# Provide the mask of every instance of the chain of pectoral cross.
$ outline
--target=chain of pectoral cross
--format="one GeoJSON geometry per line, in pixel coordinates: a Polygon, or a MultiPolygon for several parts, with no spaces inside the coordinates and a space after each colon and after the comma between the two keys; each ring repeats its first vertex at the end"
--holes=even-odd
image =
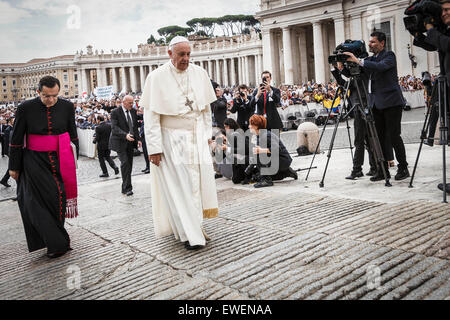
{"type": "Polygon", "coordinates": [[[191,111],[193,111],[193,107],[192,106],[194,102],[195,101],[190,100],[188,96],[189,90],[189,74],[187,74],[187,87],[186,92],[185,94],[183,86],[179,83],[179,82],[176,76],[172,70],[172,74],[175,80],[180,88],[182,92],[186,97],[186,101],[185,106],[189,107],[191,111]]]}

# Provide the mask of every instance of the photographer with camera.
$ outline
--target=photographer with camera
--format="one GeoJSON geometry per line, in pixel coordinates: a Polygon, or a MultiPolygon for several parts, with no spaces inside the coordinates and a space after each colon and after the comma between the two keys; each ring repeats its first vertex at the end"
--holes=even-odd
{"type": "MultiPolygon", "coordinates": [[[[414,45],[422,48],[428,51],[438,51],[439,55],[440,69],[440,74],[446,77],[447,91],[447,97],[450,97],[450,28],[450,0],[444,0],[439,3],[436,1],[419,1],[407,9],[412,13],[424,15],[423,22],[421,18],[416,18],[416,26],[407,23],[407,28],[414,37],[414,45]],[[441,13],[439,19],[437,13],[441,13]],[[422,32],[426,31],[426,35],[422,32]],[[425,28],[421,24],[422,22],[425,28]]],[[[439,112],[438,108],[433,108],[431,113],[429,139],[426,144],[432,146],[434,142],[434,136],[439,118],[439,112]]],[[[431,106],[438,105],[437,96],[432,97],[431,106]]],[[[428,85],[431,86],[431,79],[428,80],[430,74],[424,73],[427,78],[428,85]]],[[[446,184],[445,191],[450,194],[450,184],[446,184]]],[[[447,101],[447,117],[450,113],[449,106],[447,101]]],[[[443,184],[439,184],[438,189],[443,190],[443,184]]],[[[447,123],[450,121],[447,118],[447,123]]]]}
{"type": "Polygon", "coordinates": [[[279,114],[277,108],[280,103],[281,99],[281,94],[280,90],[271,86],[272,76],[269,71],[264,71],[262,74],[262,82],[259,86],[257,90],[253,93],[251,104],[252,110],[255,110],[255,114],[260,115],[266,118],[267,122],[267,129],[269,130],[278,129],[278,137],[280,132],[283,127],[283,125],[279,114]]]}
{"type": "MultiPolygon", "coordinates": [[[[369,49],[374,55],[364,60],[356,58],[353,53],[345,52],[350,58],[346,61],[357,63],[361,66],[369,78],[368,89],[368,98],[369,106],[373,111],[375,124],[384,155],[384,159],[393,159],[393,148],[395,153],[398,163],[398,170],[394,180],[403,180],[409,177],[408,164],[406,158],[406,150],[401,135],[401,125],[402,113],[405,103],[398,81],[398,77],[396,57],[393,51],[386,51],[386,35],[381,32],[373,32],[370,37],[369,49]]],[[[371,178],[371,182],[380,181],[385,179],[382,170],[378,170],[377,174],[371,178]]],[[[389,180],[388,162],[384,161],[383,164],[389,180]]]]}
{"type": "MultiPolygon", "coordinates": [[[[354,107],[354,126],[355,142],[354,140],[355,148],[355,153],[353,161],[353,168],[351,174],[345,179],[354,180],[357,178],[363,177],[362,166],[364,163],[364,149],[367,148],[369,156],[370,170],[367,174],[369,176],[374,176],[376,173],[376,164],[372,153],[369,149],[370,144],[368,139],[366,123],[358,107],[354,107]]],[[[334,70],[331,71],[337,82],[341,87],[346,87],[347,83],[342,77],[343,74],[346,78],[351,78],[350,71],[346,68],[342,62],[334,62],[333,64],[334,70]]],[[[349,101],[351,106],[348,109],[350,110],[352,106],[356,106],[360,103],[358,98],[357,89],[354,83],[350,83],[349,87],[350,93],[349,101]]],[[[367,87],[368,83],[367,75],[363,72],[361,72],[361,78],[365,87],[367,87]]]]}
{"type": "Polygon", "coordinates": [[[253,154],[256,159],[256,164],[252,164],[245,169],[245,174],[249,177],[254,175],[258,177],[258,183],[253,186],[256,188],[261,188],[273,186],[273,181],[277,181],[282,180],[288,177],[298,180],[298,175],[290,166],[293,161],[289,153],[284,145],[277,135],[266,129],[267,127],[267,119],[260,115],[253,115],[250,119],[250,130],[256,137],[256,146],[253,147],[253,154]],[[273,175],[262,175],[262,168],[271,166],[275,160],[279,164],[277,172],[273,175]],[[270,164],[264,164],[260,156],[264,154],[267,155],[271,158],[270,164]],[[278,155],[278,159],[272,159],[274,155],[278,155]],[[264,148],[260,146],[266,146],[264,148]]]}
{"type": "Polygon", "coordinates": [[[240,85],[237,91],[233,100],[233,106],[230,111],[230,112],[234,114],[237,112],[237,122],[244,132],[248,130],[249,124],[249,120],[253,113],[253,109],[251,105],[251,96],[249,99],[248,88],[246,85],[240,85]]]}

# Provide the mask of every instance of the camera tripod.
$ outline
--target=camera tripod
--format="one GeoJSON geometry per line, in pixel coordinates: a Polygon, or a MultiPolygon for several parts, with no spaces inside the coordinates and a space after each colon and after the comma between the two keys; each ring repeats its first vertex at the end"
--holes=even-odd
{"type": "Polygon", "coordinates": [[[446,147],[448,143],[448,111],[447,82],[445,76],[439,75],[437,79],[438,82],[432,88],[430,83],[426,88],[428,97],[427,102],[427,113],[421,135],[421,141],[410,183],[409,188],[413,188],[413,184],[424,141],[428,138],[427,134],[431,124],[431,115],[433,108],[438,107],[439,111],[440,135],[440,143],[443,148],[443,203],[447,203],[446,182],[447,182],[446,171],[446,147]],[[438,94],[438,102],[437,106],[431,103],[438,94]]]}
{"type": "MultiPolygon", "coordinates": [[[[385,180],[385,186],[390,187],[392,186],[387,175],[387,169],[385,166],[385,161],[381,146],[376,129],[373,114],[370,108],[366,107],[367,103],[365,105],[361,92],[361,87],[363,88],[364,96],[367,102],[368,95],[365,87],[362,81],[360,73],[355,71],[355,68],[351,68],[351,78],[347,83],[344,93],[343,91],[343,86],[338,89],[341,95],[343,94],[343,103],[337,120],[335,126],[327,156],[328,157],[326,165],[320,185],[322,189],[324,186],[324,181],[331,157],[337,132],[340,122],[343,118],[347,121],[347,125],[351,147],[351,140],[348,122],[348,118],[352,111],[360,113],[366,126],[369,143],[369,152],[372,152],[376,161],[377,171],[382,170],[385,180]],[[351,83],[355,84],[359,104],[358,102],[345,113],[345,109],[351,83]]],[[[325,130],[324,128],[309,169],[311,170],[325,130]]],[[[338,94],[338,90],[332,105],[333,106],[338,94]]],[[[309,171],[306,179],[307,180],[309,176],[309,171]]],[[[330,116],[331,108],[328,116],[330,116]]],[[[329,118],[327,118],[326,123],[327,123],[329,118]]],[[[353,159],[353,152],[352,154],[352,161],[353,159]]]]}

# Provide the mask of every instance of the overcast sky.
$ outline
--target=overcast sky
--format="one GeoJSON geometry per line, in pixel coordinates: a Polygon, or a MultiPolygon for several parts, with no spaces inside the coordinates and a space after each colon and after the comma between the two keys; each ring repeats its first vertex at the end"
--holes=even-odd
{"type": "Polygon", "coordinates": [[[157,30],[168,25],[175,25],[186,26],[185,22],[198,17],[217,17],[229,14],[255,14],[259,9],[260,0],[185,0],[181,1],[165,0],[27,0],[0,0],[0,63],[23,63],[35,58],[47,58],[60,55],[73,54],[82,48],[86,53],[86,46],[90,44],[96,49],[109,53],[111,49],[118,50],[123,49],[126,53],[131,49],[136,52],[138,44],[145,43],[152,33],[158,38],[157,30]]]}

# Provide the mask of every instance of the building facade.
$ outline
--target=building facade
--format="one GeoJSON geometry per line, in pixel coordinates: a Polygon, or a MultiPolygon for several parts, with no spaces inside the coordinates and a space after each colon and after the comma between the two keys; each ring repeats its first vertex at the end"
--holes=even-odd
{"type": "MultiPolygon", "coordinates": [[[[93,50],[92,46],[87,46],[87,52],[79,51],[75,56],[74,62],[79,72],[79,84],[80,92],[90,94],[96,87],[113,86],[115,92],[142,92],[145,80],[149,73],[168,61],[168,46],[160,46],[141,44],[136,52],[113,52],[107,54],[103,51],[93,50]]],[[[246,35],[223,38],[218,38],[192,42],[191,62],[203,67],[212,79],[223,86],[230,86],[240,83],[255,85],[259,80],[263,66],[262,45],[259,35],[253,31],[250,35],[246,35]]]]}
{"type": "Polygon", "coordinates": [[[74,55],[66,55],[47,59],[35,59],[26,63],[14,64],[0,64],[0,88],[1,92],[0,97],[0,102],[6,102],[17,101],[31,98],[36,96],[36,92],[39,80],[43,77],[49,75],[53,76],[59,79],[61,83],[61,96],[65,98],[75,98],[78,94],[78,73],[74,61],[74,55]]]}
{"type": "MultiPolygon", "coordinates": [[[[261,23],[261,35],[252,30],[249,35],[244,35],[203,40],[192,42],[191,61],[205,69],[213,80],[226,87],[244,83],[256,87],[261,81],[261,74],[265,69],[272,72],[274,85],[287,84],[299,84],[312,80],[323,84],[332,78],[328,58],[336,47],[347,39],[368,41],[373,30],[381,30],[387,34],[387,48],[396,52],[399,76],[414,75],[420,77],[424,70],[435,74],[439,73],[439,64],[437,53],[429,53],[412,45],[413,39],[405,29],[403,23],[404,11],[411,1],[405,0],[387,0],[381,1],[359,0],[260,0],[260,9],[255,16],[261,23]],[[411,56],[417,66],[413,67],[411,56]]],[[[113,86],[115,92],[141,92],[149,73],[168,61],[167,47],[141,44],[135,52],[114,51],[108,52],[93,50],[93,46],[88,46],[86,52],[80,51],[73,56],[65,56],[48,59],[33,60],[24,64],[0,65],[1,94],[0,101],[10,101],[34,96],[39,78],[45,75],[54,75],[60,79],[62,86],[61,95],[67,98],[80,97],[85,93],[89,95],[96,87],[113,86]]]]}
{"type": "Polygon", "coordinates": [[[387,48],[396,52],[399,76],[414,75],[420,77],[423,71],[429,71],[433,73],[439,73],[437,53],[428,53],[422,49],[413,46],[413,38],[404,27],[403,19],[405,10],[412,1],[404,0],[386,0],[380,1],[358,0],[260,0],[260,11],[256,13],[256,18],[261,22],[263,49],[264,68],[273,71],[273,77],[276,84],[284,83],[288,84],[301,83],[308,80],[314,80],[323,83],[331,79],[330,67],[328,63],[328,56],[332,54],[337,45],[343,43],[346,39],[357,40],[364,40],[367,44],[373,29],[387,33],[387,48]],[[413,67],[410,54],[414,57],[417,67],[413,67]]]}

